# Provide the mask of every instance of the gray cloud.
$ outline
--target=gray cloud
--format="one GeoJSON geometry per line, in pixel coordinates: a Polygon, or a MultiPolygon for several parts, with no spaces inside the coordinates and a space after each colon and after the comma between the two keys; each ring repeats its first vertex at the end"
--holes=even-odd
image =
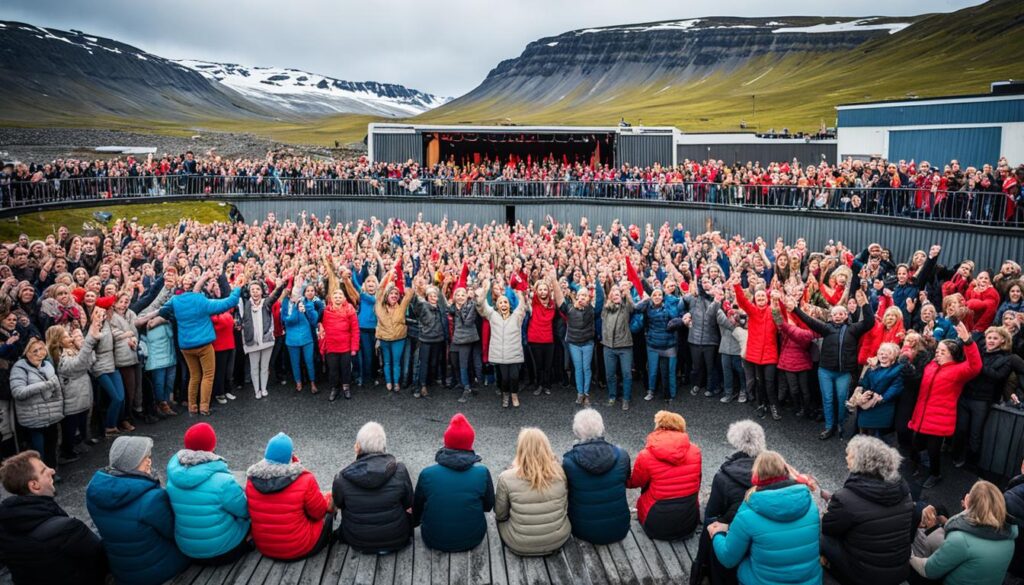
{"type": "Polygon", "coordinates": [[[296,68],[350,80],[392,82],[443,95],[458,96],[475,87],[500,60],[516,57],[531,40],[580,28],[718,15],[755,16],[814,15],[858,16],[877,15],[914,15],[923,11],[946,12],[977,4],[981,0],[890,0],[881,4],[875,0],[814,1],[778,0],[768,3],[750,0],[696,0],[669,2],[654,0],[512,0],[506,2],[387,0],[360,3],[334,0],[249,0],[228,2],[180,0],[142,4],[134,0],[5,0],[0,8],[0,20],[17,20],[47,27],[80,30],[118,40],[162,56],[296,68]]]}

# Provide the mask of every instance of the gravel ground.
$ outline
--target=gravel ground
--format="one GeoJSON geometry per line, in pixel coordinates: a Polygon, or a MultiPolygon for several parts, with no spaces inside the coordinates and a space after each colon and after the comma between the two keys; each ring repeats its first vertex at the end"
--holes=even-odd
{"type": "Polygon", "coordinates": [[[179,137],[112,130],[61,128],[0,128],[0,160],[37,161],[48,161],[64,157],[108,158],[114,155],[96,153],[93,149],[99,146],[135,146],[156,147],[158,156],[165,153],[178,154],[192,149],[198,157],[211,150],[225,157],[264,157],[268,150],[288,150],[296,153],[329,156],[332,151],[322,147],[284,144],[280,142],[249,134],[202,131],[197,131],[193,137],[179,137]]]}
{"type": "MultiPolygon", "coordinates": [[[[353,399],[328,402],[326,391],[314,396],[305,391],[297,394],[291,386],[272,384],[270,396],[257,402],[248,388],[240,392],[237,400],[221,407],[214,403],[214,414],[206,420],[218,431],[218,451],[240,479],[248,466],[261,459],[267,440],[279,431],[288,432],[295,442],[295,453],[316,476],[322,489],[329,490],[334,475],[354,458],[352,450],[356,433],[363,423],[373,419],[383,424],[388,434],[388,449],[407,465],[414,479],[425,466],[431,465],[451,415],[463,411],[476,430],[476,449],[494,476],[511,463],[518,430],[525,426],[538,426],[548,434],[557,455],[569,450],[573,442],[571,430],[575,393],[558,388],[549,396],[521,395],[522,408],[503,410],[492,388],[481,389],[480,395],[466,404],[458,404],[455,391],[437,390],[431,399],[414,400],[407,392],[396,398],[387,397],[382,386],[354,390],[353,399]]],[[[838,489],[845,478],[844,443],[834,439],[823,443],[816,438],[821,425],[793,417],[787,410],[782,421],[763,420],[769,447],[780,452],[799,470],[816,475],[826,490],[838,489]]],[[[732,450],[725,440],[725,431],[730,422],[754,416],[753,407],[690,395],[683,390],[671,408],[686,417],[692,439],[703,450],[702,502],[706,500],[714,472],[732,450]]],[[[643,402],[641,389],[628,412],[605,406],[602,391],[595,391],[595,406],[604,416],[608,439],[626,448],[633,457],[643,447],[646,435],[652,429],[654,412],[667,406],[662,400],[643,402]]],[[[95,469],[105,466],[108,443],[104,441],[79,461],[62,467],[58,500],[69,513],[85,519],[84,490],[95,469]]],[[[140,425],[135,433],[155,438],[154,468],[164,478],[167,460],[182,446],[183,432],[197,420],[184,414],[154,425],[140,425]]],[[[946,464],[944,482],[924,495],[927,500],[941,502],[954,511],[975,477],[946,464]]],[[[629,490],[632,505],[640,490],[629,490]]]]}

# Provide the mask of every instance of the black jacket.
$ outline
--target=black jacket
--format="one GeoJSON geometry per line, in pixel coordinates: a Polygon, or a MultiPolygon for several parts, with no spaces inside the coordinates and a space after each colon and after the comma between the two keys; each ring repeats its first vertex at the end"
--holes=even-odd
{"type": "Polygon", "coordinates": [[[705,509],[705,519],[713,518],[718,521],[726,523],[730,522],[741,504],[747,492],[752,486],[752,469],[754,458],[742,452],[737,452],[728,457],[713,478],[712,485],[705,509]]]}
{"type": "Polygon", "coordinates": [[[794,311],[807,325],[810,329],[822,337],[819,363],[819,367],[835,372],[855,372],[859,369],[858,359],[858,339],[873,328],[874,324],[874,313],[870,303],[862,307],[862,315],[860,320],[852,324],[848,322],[841,325],[836,325],[830,321],[826,322],[820,321],[809,316],[798,307],[794,311]]]}
{"type": "Polygon", "coordinates": [[[1011,354],[1007,351],[1000,350],[989,352],[983,350],[981,354],[982,364],[982,369],[980,373],[965,384],[962,397],[975,400],[979,400],[994,403],[1001,397],[1007,380],[1012,372],[1011,365],[1011,354]]]}
{"type": "Polygon", "coordinates": [[[843,487],[833,494],[822,520],[822,534],[840,541],[852,574],[843,576],[844,583],[871,585],[897,585],[905,581],[908,575],[914,529],[914,505],[906,481],[888,482],[876,476],[850,474],[843,487]]]}
{"type": "Polygon", "coordinates": [[[408,544],[413,532],[411,515],[405,511],[413,507],[413,488],[407,468],[391,454],[362,454],[353,463],[339,472],[334,479],[332,496],[336,506],[342,515],[340,531],[344,541],[357,550],[368,553],[384,553],[400,550],[408,544]]]}
{"type": "MultiPolygon", "coordinates": [[[[1008,514],[1012,517],[1014,523],[1020,527],[1024,527],[1024,475],[1018,475],[1010,481],[1004,494],[1008,514]]],[[[1015,551],[1008,572],[1018,577],[1024,576],[1024,530],[1019,532],[1015,545],[1015,551]]]]}
{"type": "Polygon", "coordinates": [[[106,558],[100,538],[81,521],[71,517],[49,496],[12,496],[0,503],[0,561],[10,569],[15,585],[41,585],[86,584],[103,583],[106,573],[106,558]]]}

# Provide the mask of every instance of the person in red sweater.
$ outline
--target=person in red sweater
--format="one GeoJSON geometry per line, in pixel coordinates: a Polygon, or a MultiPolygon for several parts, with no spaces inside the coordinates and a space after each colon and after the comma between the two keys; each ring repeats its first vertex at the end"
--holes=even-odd
{"type": "Polygon", "coordinates": [[[325,361],[328,369],[330,392],[329,401],[336,401],[340,388],[347,400],[351,398],[350,386],[352,376],[351,359],[359,352],[360,335],[357,312],[354,306],[349,302],[341,288],[337,288],[330,293],[329,305],[325,309],[319,328],[320,351],[325,355],[325,361]]]}
{"type": "Polygon", "coordinates": [[[699,520],[699,495],[702,467],[701,449],[691,442],[686,430],[686,420],[679,414],[663,410],[655,414],[655,430],[648,435],[645,448],[637,455],[627,488],[641,488],[641,494],[637,502],[637,518],[649,538],[662,540],[674,540],[686,537],[693,533],[699,520]]]}
{"type": "MultiPolygon", "coordinates": [[[[738,272],[734,272],[730,278],[738,305],[748,315],[748,340],[744,358],[754,366],[758,407],[758,415],[763,418],[770,409],[774,420],[782,419],[778,409],[778,396],[775,382],[778,359],[777,334],[778,330],[774,320],[768,292],[764,290],[755,290],[753,303],[749,300],[740,285],[738,272]]],[[[781,298],[781,293],[774,291],[772,295],[781,298]]]]}
{"type": "Polygon", "coordinates": [[[967,290],[965,296],[967,308],[974,314],[974,323],[971,332],[976,334],[976,338],[981,338],[986,330],[992,325],[1000,303],[1000,296],[996,288],[992,286],[989,272],[981,271],[967,290]]]}
{"type": "Polygon", "coordinates": [[[264,459],[250,467],[247,472],[246,494],[251,521],[252,537],[257,550],[269,558],[286,561],[299,559],[314,555],[329,544],[335,512],[330,492],[322,493],[312,473],[305,469],[293,453],[293,441],[285,433],[279,433],[267,443],[264,459]]]}
{"type": "Polygon", "coordinates": [[[557,371],[554,361],[555,354],[553,324],[557,309],[553,300],[552,287],[559,285],[550,279],[537,282],[532,293],[529,322],[527,326],[527,338],[533,363],[536,386],[533,394],[537,396],[543,393],[550,396],[551,390],[552,371],[557,371]]]}
{"type": "Polygon", "coordinates": [[[235,341],[234,334],[236,325],[234,315],[236,310],[232,309],[226,312],[211,316],[216,337],[213,343],[213,347],[215,354],[215,366],[213,394],[218,404],[225,405],[229,399],[234,400],[236,396],[227,391],[231,388],[235,353],[235,341]]]}
{"type": "Polygon", "coordinates": [[[959,397],[966,383],[982,370],[981,356],[967,326],[961,322],[956,325],[956,331],[960,341],[942,340],[937,346],[934,359],[925,367],[914,412],[908,427],[915,432],[910,459],[920,466],[920,451],[926,449],[929,457],[930,474],[922,487],[932,488],[941,481],[941,447],[943,439],[954,435],[956,420],[956,410],[959,397]]]}

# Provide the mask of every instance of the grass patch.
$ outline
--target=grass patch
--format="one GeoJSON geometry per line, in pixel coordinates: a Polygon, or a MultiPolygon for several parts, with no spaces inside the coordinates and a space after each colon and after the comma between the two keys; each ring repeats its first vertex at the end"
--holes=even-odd
{"type": "Polygon", "coordinates": [[[0,241],[13,241],[23,232],[33,239],[41,239],[50,234],[55,234],[60,225],[67,225],[73,234],[96,226],[97,222],[93,214],[101,211],[113,214],[110,225],[120,218],[137,218],[137,222],[142,225],[168,225],[177,223],[181,218],[192,219],[206,223],[218,221],[227,221],[230,207],[215,201],[176,201],[161,203],[125,205],[100,205],[89,207],[32,212],[0,220],[0,241]]]}

